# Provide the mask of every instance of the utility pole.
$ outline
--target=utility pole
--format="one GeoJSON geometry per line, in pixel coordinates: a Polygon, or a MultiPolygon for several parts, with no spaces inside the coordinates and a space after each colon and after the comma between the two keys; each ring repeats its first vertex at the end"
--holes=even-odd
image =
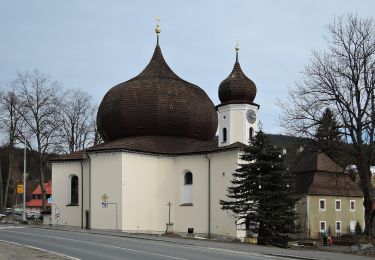
{"type": "Polygon", "coordinates": [[[23,181],[23,223],[26,223],[26,136],[24,133],[24,164],[23,181]]]}

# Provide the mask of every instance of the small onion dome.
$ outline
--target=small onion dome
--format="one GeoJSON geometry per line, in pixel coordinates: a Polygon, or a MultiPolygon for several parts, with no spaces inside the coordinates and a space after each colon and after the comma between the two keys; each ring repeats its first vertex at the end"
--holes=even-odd
{"type": "Polygon", "coordinates": [[[257,91],[255,83],[251,80],[244,74],[238,61],[238,47],[236,47],[237,52],[236,61],[233,69],[229,76],[224,80],[220,84],[218,92],[220,101],[221,101],[221,105],[228,104],[237,104],[242,103],[253,104],[257,91]]]}
{"type": "Polygon", "coordinates": [[[99,107],[97,118],[97,123],[98,129],[105,141],[115,140],[124,137],[154,135],[192,138],[202,140],[212,140],[217,130],[217,113],[214,105],[208,96],[201,88],[182,79],[173,72],[165,61],[158,43],[150,62],[140,74],[134,78],[115,86],[106,93],[99,107]]]}

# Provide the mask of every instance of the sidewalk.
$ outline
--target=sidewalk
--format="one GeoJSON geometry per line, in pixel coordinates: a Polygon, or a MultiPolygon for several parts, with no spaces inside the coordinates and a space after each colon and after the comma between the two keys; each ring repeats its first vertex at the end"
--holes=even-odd
{"type": "Polygon", "coordinates": [[[5,260],[17,260],[21,259],[30,260],[40,259],[51,260],[57,260],[70,259],[60,255],[34,248],[23,245],[8,242],[0,241],[0,259],[5,260]]]}
{"type": "Polygon", "coordinates": [[[36,226],[28,225],[28,227],[59,230],[90,233],[95,234],[106,235],[139,239],[151,240],[186,245],[197,246],[211,248],[219,248],[219,250],[238,251],[249,252],[272,256],[276,256],[310,260],[325,259],[331,260],[338,259],[342,260],[367,259],[375,259],[372,257],[361,256],[347,253],[344,252],[350,248],[348,246],[342,246],[324,247],[320,246],[317,248],[310,248],[302,247],[286,249],[268,246],[262,246],[237,242],[227,242],[211,240],[200,238],[176,237],[161,235],[139,234],[120,232],[122,231],[106,230],[91,230],[81,229],[77,227],[57,226],[36,226]]]}

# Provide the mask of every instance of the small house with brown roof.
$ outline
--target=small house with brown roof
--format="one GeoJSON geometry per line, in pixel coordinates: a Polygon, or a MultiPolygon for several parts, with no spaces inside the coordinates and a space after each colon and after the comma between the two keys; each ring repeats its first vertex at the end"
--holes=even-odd
{"type": "Polygon", "coordinates": [[[299,153],[291,164],[291,171],[295,173],[296,179],[296,191],[301,197],[296,206],[296,210],[298,215],[298,223],[302,228],[307,238],[319,238],[321,233],[330,231],[333,236],[354,232],[356,223],[359,222],[362,227],[364,227],[364,217],[363,194],[359,186],[351,180],[349,174],[345,173],[341,167],[325,154],[321,152],[306,152],[299,153]]]}

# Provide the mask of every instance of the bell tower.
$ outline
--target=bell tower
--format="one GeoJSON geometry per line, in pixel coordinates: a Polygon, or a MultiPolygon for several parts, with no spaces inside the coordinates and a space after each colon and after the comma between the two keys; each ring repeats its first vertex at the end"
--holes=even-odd
{"type": "Polygon", "coordinates": [[[253,102],[257,91],[255,83],[244,74],[239,63],[239,47],[237,42],[236,51],[236,60],[232,71],[228,77],[220,83],[218,92],[221,103],[217,106],[218,118],[219,139],[218,144],[220,146],[226,146],[238,142],[249,144],[249,140],[254,136],[257,129],[257,119],[256,114],[259,109],[259,105],[253,102]]]}

